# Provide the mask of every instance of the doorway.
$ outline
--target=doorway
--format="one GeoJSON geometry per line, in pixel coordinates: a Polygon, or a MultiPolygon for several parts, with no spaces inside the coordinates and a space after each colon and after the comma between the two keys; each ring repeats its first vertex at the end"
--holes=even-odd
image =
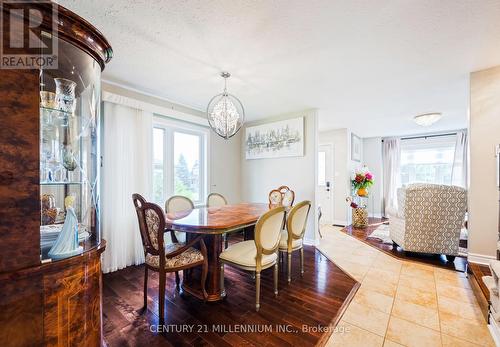
{"type": "Polygon", "coordinates": [[[333,186],[334,160],[334,146],[330,143],[325,144],[321,144],[318,146],[317,179],[317,190],[318,204],[322,214],[320,222],[322,224],[333,224],[334,217],[333,186]]]}

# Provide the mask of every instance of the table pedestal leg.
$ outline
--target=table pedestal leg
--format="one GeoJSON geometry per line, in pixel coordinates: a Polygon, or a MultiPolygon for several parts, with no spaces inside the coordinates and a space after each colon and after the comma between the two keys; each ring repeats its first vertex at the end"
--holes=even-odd
{"type": "MultiPolygon", "coordinates": [[[[203,238],[207,248],[208,264],[208,271],[206,283],[206,290],[208,294],[207,301],[217,301],[222,300],[225,296],[225,292],[221,290],[220,281],[220,269],[219,256],[223,249],[223,238],[221,234],[208,234],[203,238]]],[[[203,300],[202,292],[200,287],[201,273],[201,266],[195,268],[183,271],[183,282],[182,287],[183,291],[203,300]]],[[[187,238],[187,242],[192,239],[200,235],[197,234],[186,233],[187,238]]]]}

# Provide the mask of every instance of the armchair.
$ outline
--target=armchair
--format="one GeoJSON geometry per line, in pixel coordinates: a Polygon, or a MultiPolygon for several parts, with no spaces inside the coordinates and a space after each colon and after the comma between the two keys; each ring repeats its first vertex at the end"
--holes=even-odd
{"type": "Polygon", "coordinates": [[[394,243],[400,246],[405,251],[448,255],[449,260],[453,261],[459,250],[460,232],[464,221],[467,205],[466,189],[456,186],[429,184],[412,184],[398,190],[398,209],[388,209],[390,236],[394,243]]]}

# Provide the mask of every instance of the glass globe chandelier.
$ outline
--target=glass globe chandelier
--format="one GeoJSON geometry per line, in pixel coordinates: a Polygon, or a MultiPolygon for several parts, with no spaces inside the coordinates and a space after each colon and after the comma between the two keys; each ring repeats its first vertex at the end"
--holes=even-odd
{"type": "Polygon", "coordinates": [[[222,93],[215,96],[211,99],[207,107],[207,118],[210,126],[215,133],[225,139],[229,139],[236,134],[244,123],[245,115],[243,106],[240,100],[233,95],[227,92],[227,80],[231,75],[227,72],[222,72],[220,76],[224,78],[224,90],[222,93]]]}

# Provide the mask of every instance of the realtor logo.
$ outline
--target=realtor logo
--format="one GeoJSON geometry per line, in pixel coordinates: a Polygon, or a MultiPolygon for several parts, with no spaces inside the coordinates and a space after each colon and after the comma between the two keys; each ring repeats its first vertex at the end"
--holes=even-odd
{"type": "Polygon", "coordinates": [[[58,69],[58,50],[57,27],[58,22],[57,5],[49,0],[36,1],[30,0],[0,0],[0,33],[2,37],[2,41],[0,47],[0,69],[58,69]]]}

